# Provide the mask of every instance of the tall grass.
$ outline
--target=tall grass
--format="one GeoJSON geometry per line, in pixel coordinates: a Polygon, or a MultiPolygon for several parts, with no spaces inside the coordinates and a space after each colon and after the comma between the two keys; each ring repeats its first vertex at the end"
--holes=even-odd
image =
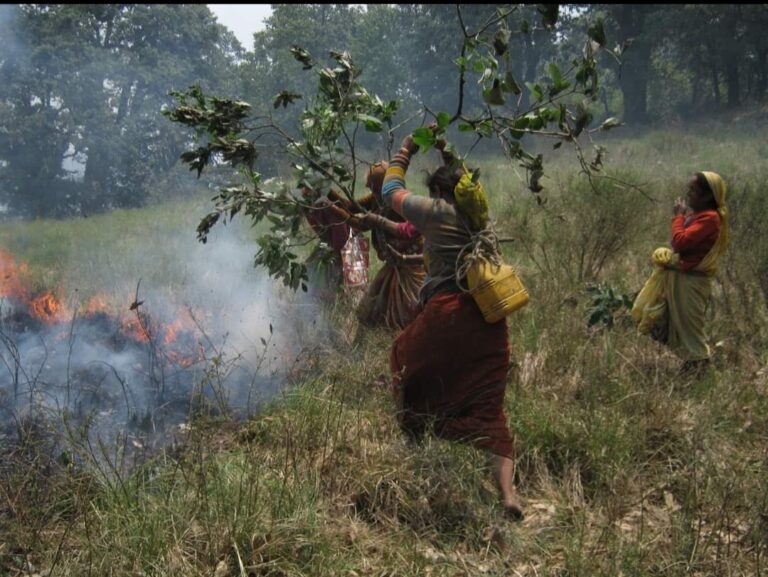
{"type": "MultiPolygon", "coordinates": [[[[432,439],[412,446],[399,434],[389,393],[376,382],[387,373],[391,333],[376,330],[334,335],[259,414],[244,424],[200,412],[163,453],[148,455],[131,471],[102,475],[92,467],[94,447],[81,446],[64,460],[55,440],[29,426],[23,442],[9,445],[0,464],[0,568],[9,575],[345,575],[572,575],[765,575],[768,550],[768,466],[764,448],[768,433],[768,341],[765,280],[768,247],[763,225],[768,189],[761,137],[666,131],[610,143],[608,176],[591,187],[565,158],[554,160],[543,209],[498,159],[480,159],[500,233],[515,239],[504,247],[507,260],[517,265],[532,295],[531,304],[508,320],[514,365],[507,392],[508,418],[516,439],[518,485],[526,502],[527,521],[513,526],[500,513],[487,457],[472,448],[432,439]],[[694,170],[716,170],[728,181],[733,241],[717,283],[708,327],[716,355],[713,370],[699,377],[680,377],[678,360],[664,348],[636,334],[624,310],[617,313],[612,327],[586,326],[587,286],[600,282],[630,294],[638,290],[651,270],[649,253],[667,240],[672,202],[694,170]]],[[[56,223],[50,231],[40,223],[3,227],[0,238],[32,262],[55,268],[54,250],[79,242],[87,229],[97,238],[138,230],[132,247],[104,239],[104,248],[126,256],[146,242],[145,214],[118,214],[88,223],[56,223]],[[21,237],[30,233],[53,240],[46,250],[21,237]]],[[[73,263],[84,274],[109,260],[92,247],[83,250],[95,264],[73,263]]],[[[341,305],[333,313],[338,327],[350,327],[348,313],[341,305]]],[[[180,205],[164,213],[182,224],[180,205]]]]}

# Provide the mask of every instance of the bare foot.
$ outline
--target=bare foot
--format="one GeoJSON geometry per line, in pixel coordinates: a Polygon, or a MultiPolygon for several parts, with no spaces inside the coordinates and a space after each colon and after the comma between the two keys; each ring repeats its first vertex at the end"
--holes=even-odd
{"type": "Polygon", "coordinates": [[[500,491],[505,514],[516,520],[521,521],[524,517],[522,503],[517,493],[513,483],[514,469],[514,463],[509,457],[496,456],[497,474],[497,481],[500,491]]]}
{"type": "Polygon", "coordinates": [[[516,521],[522,521],[525,517],[521,500],[516,492],[511,495],[507,495],[504,500],[504,511],[505,515],[516,521]]]}

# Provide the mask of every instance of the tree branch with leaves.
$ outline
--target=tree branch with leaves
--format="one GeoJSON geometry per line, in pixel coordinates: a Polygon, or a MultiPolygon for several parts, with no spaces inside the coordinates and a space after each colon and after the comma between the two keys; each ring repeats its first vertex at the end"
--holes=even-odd
{"type": "MultiPolygon", "coordinates": [[[[255,264],[265,266],[271,274],[292,288],[306,287],[307,268],[294,251],[303,216],[308,207],[296,189],[308,187],[324,198],[342,198],[350,212],[361,211],[354,192],[358,170],[362,164],[357,139],[360,129],[378,134],[385,131],[390,148],[396,131],[418,115],[392,126],[400,103],[371,94],[360,81],[361,71],[348,52],[330,51],[331,66],[320,66],[309,52],[295,44],[290,51],[303,69],[317,75],[317,92],[310,98],[289,90],[282,90],[273,98],[273,109],[306,103],[295,127],[282,126],[270,115],[251,118],[250,104],[206,95],[198,85],[185,92],[172,92],[178,106],[164,112],[169,119],[195,129],[197,148],[184,153],[181,160],[199,175],[211,164],[226,164],[241,173],[241,182],[223,187],[213,199],[215,209],[201,220],[196,232],[203,243],[214,226],[243,212],[255,224],[267,220],[270,229],[259,238],[255,264]],[[294,188],[283,182],[278,187],[267,187],[256,167],[259,156],[257,143],[268,140],[292,161],[294,188]]],[[[474,132],[478,140],[495,137],[506,157],[526,170],[528,188],[539,201],[544,171],[543,154],[532,154],[523,147],[524,136],[556,138],[555,149],[565,142],[573,144],[583,171],[590,175],[602,167],[602,148],[596,148],[596,158],[588,162],[577,139],[598,130],[607,130],[621,124],[610,118],[597,128],[588,128],[593,120],[588,105],[598,97],[598,72],[595,56],[607,43],[602,22],[593,23],[587,31],[588,39],[581,56],[564,66],[549,62],[545,81],[518,84],[511,67],[510,40],[514,35],[544,30],[554,34],[559,13],[557,5],[538,5],[539,24],[524,21],[514,29],[511,19],[518,7],[495,10],[473,33],[468,30],[457,4],[457,24],[463,38],[460,55],[454,60],[458,67],[457,109],[453,114],[443,111],[433,112],[423,105],[422,126],[413,130],[413,140],[423,153],[433,147],[453,123],[460,132],[474,132]],[[469,75],[477,75],[483,106],[476,110],[465,110],[469,75]],[[528,90],[530,106],[522,107],[522,91],[528,90]]],[[[461,156],[450,144],[448,151],[460,160],[461,156]]]]}

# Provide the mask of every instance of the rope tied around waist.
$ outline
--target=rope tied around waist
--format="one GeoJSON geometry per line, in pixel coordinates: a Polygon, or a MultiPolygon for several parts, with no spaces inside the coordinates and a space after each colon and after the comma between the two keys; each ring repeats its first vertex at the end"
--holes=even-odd
{"type": "Polygon", "coordinates": [[[466,293],[470,292],[469,288],[465,288],[463,281],[466,279],[469,269],[481,260],[489,262],[496,266],[502,266],[502,262],[498,236],[490,224],[487,228],[474,233],[470,233],[470,241],[462,247],[457,256],[456,263],[456,281],[459,288],[462,292],[466,293]]]}

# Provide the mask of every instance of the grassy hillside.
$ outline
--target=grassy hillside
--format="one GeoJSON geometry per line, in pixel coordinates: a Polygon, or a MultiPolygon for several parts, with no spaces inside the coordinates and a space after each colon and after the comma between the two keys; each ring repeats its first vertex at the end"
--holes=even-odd
{"type": "MultiPolygon", "coordinates": [[[[545,204],[540,206],[508,164],[499,159],[478,159],[493,203],[508,260],[518,267],[531,292],[532,304],[508,320],[514,367],[507,388],[507,408],[517,447],[517,483],[526,504],[527,520],[515,525],[503,517],[491,479],[491,463],[477,450],[433,439],[413,447],[399,433],[389,392],[375,383],[387,372],[391,333],[358,329],[353,339],[343,301],[328,313],[337,331],[323,346],[314,348],[266,409],[245,423],[199,410],[163,453],[143,455],[129,471],[118,468],[119,454],[105,461],[98,447],[82,445],[63,455],[54,452],[43,428],[19,421],[19,444],[5,450],[0,466],[0,575],[80,575],[300,576],[516,575],[520,576],[763,575],[768,573],[768,239],[764,220],[768,214],[766,139],[757,131],[741,134],[720,130],[648,132],[630,140],[613,136],[607,144],[606,175],[590,187],[571,158],[561,153],[549,166],[545,204]],[[594,305],[590,285],[605,295],[633,295],[651,272],[650,253],[667,240],[672,203],[694,170],[715,170],[727,179],[733,242],[716,283],[708,328],[715,352],[712,370],[699,377],[679,377],[679,360],[649,339],[637,336],[624,307],[606,311],[612,322],[589,327],[585,319],[594,305]]],[[[153,271],[131,269],[132,255],[153,250],[171,228],[193,226],[201,211],[181,204],[72,222],[10,224],[0,227],[0,244],[29,262],[32,276],[44,285],[57,275],[97,278],[114,262],[160,284],[173,278],[179,261],[162,255],[153,271]],[[66,271],[57,267],[64,253],[71,261],[66,271]]],[[[431,165],[432,157],[415,162],[410,180],[416,185],[418,169],[431,165]]]]}

